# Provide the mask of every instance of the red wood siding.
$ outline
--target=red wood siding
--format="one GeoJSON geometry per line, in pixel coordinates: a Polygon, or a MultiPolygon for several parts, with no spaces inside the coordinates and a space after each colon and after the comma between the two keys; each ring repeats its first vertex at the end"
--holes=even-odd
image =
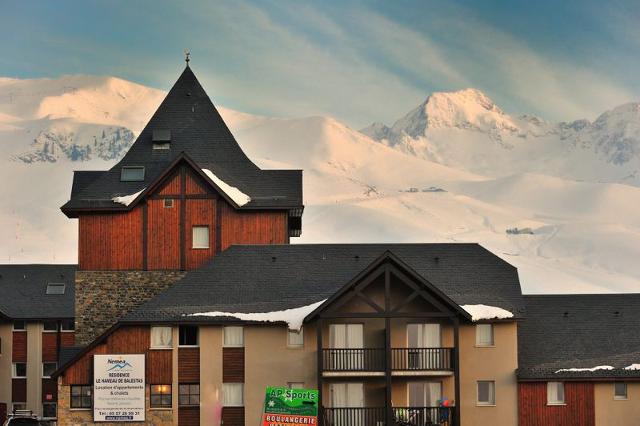
{"type": "Polygon", "coordinates": [[[222,414],[222,418],[224,426],[245,426],[245,411],[244,407],[223,407],[222,414]]]}
{"type": "Polygon", "coordinates": [[[95,214],[84,214],[79,216],[79,238],[78,267],[82,270],[129,270],[142,269],[143,264],[142,231],[142,208],[138,206],[129,212],[123,213],[95,214]]]}
{"type": "Polygon", "coordinates": [[[223,348],[223,382],[228,383],[243,383],[245,380],[245,355],[244,348],[223,348]]]}
{"type": "MultiPolygon", "coordinates": [[[[130,354],[145,353],[149,352],[150,338],[150,330],[148,326],[126,326],[117,330],[108,337],[105,342],[98,345],[85,354],[65,371],[62,376],[64,385],[79,384],[92,384],[93,355],[110,353],[115,354],[130,354]]],[[[157,365],[148,365],[146,370],[157,368],[162,368],[166,365],[162,363],[157,365]]],[[[152,357],[151,361],[155,361],[152,357]]]]}
{"type": "Polygon", "coordinates": [[[169,177],[166,183],[161,188],[157,193],[160,195],[176,195],[181,193],[180,184],[180,176],[177,172],[173,176],[169,177]]]}
{"type": "Polygon", "coordinates": [[[61,346],[64,347],[74,346],[75,344],[75,333],[70,331],[68,332],[62,332],[61,335],[61,346]]]}
{"type": "Polygon", "coordinates": [[[178,348],[178,381],[181,383],[198,383],[200,380],[200,353],[199,348],[178,348]]]}
{"type": "Polygon", "coordinates": [[[53,402],[57,401],[57,383],[55,379],[42,379],[42,402],[53,402]]]}
{"type": "Polygon", "coordinates": [[[173,350],[150,350],[147,352],[146,363],[146,376],[148,384],[172,384],[172,360],[173,350]]]}
{"type": "Polygon", "coordinates": [[[527,382],[519,384],[519,426],[595,426],[594,395],[594,385],[590,382],[565,382],[564,387],[566,405],[547,406],[547,382],[527,382]]]}
{"type": "Polygon", "coordinates": [[[57,362],[57,333],[51,332],[42,332],[42,362],[57,362]]]}
{"type": "Polygon", "coordinates": [[[12,379],[12,402],[27,402],[27,383],[26,379],[12,379]]]}
{"type": "Polygon", "coordinates": [[[288,242],[287,218],[287,213],[283,211],[235,211],[228,203],[223,203],[222,207],[221,228],[221,249],[224,250],[233,244],[284,244],[288,242]]]}
{"type": "Polygon", "coordinates": [[[195,269],[201,266],[208,260],[212,258],[215,252],[215,235],[216,225],[215,221],[216,205],[217,200],[211,199],[188,199],[186,202],[185,218],[186,258],[186,269],[195,269]],[[209,249],[193,249],[192,226],[204,225],[209,227],[209,249]]]}
{"type": "Polygon", "coordinates": [[[180,205],[181,201],[175,199],[173,208],[164,208],[164,200],[148,200],[148,246],[147,250],[148,256],[147,261],[148,269],[152,270],[157,269],[180,269],[180,205]]]}
{"type": "Polygon", "coordinates": [[[201,178],[193,176],[192,173],[187,173],[185,185],[185,193],[188,195],[205,194],[209,192],[201,185],[201,178]]]}
{"type": "Polygon", "coordinates": [[[199,407],[179,407],[178,412],[178,426],[200,426],[200,412],[199,407]]]}
{"type": "Polygon", "coordinates": [[[27,362],[27,335],[26,331],[13,331],[12,354],[12,362],[27,362]]]}

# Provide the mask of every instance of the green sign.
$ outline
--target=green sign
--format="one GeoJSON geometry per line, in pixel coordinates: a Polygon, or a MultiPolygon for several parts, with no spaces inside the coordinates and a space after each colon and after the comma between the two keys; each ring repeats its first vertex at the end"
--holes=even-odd
{"type": "Polygon", "coordinates": [[[291,389],[284,387],[267,387],[264,408],[264,424],[305,424],[314,424],[317,417],[318,409],[318,391],[306,389],[291,389]]]}

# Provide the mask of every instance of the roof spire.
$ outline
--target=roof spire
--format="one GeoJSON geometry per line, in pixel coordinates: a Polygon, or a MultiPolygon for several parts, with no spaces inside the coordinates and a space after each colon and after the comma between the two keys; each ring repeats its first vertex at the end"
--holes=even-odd
{"type": "Polygon", "coordinates": [[[186,49],[185,47],[184,51],[185,55],[185,60],[187,68],[189,66],[190,58],[190,53],[189,49],[186,49]]]}

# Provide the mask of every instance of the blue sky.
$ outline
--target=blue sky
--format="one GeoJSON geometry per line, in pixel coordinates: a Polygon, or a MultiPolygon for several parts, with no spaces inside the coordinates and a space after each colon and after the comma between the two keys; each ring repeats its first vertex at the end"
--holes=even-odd
{"type": "Polygon", "coordinates": [[[280,116],[332,115],[357,129],[374,121],[391,122],[421,102],[431,92],[475,87],[485,92],[504,109],[513,113],[533,113],[552,120],[592,119],[601,112],[622,103],[640,100],[640,1],[508,1],[486,0],[464,1],[298,1],[292,0],[254,1],[66,1],[34,1],[0,0],[0,76],[28,78],[79,74],[113,75],[162,89],[169,89],[184,65],[182,50],[191,49],[193,68],[215,103],[247,112],[280,116]]]}

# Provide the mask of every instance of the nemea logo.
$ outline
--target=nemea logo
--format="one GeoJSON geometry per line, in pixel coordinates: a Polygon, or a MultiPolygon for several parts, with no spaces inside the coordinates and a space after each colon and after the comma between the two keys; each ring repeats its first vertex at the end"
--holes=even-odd
{"type": "Polygon", "coordinates": [[[121,370],[127,368],[133,368],[133,367],[130,363],[123,359],[113,359],[109,358],[107,362],[109,364],[113,364],[113,366],[106,371],[110,371],[115,369],[119,369],[121,370]]]}

